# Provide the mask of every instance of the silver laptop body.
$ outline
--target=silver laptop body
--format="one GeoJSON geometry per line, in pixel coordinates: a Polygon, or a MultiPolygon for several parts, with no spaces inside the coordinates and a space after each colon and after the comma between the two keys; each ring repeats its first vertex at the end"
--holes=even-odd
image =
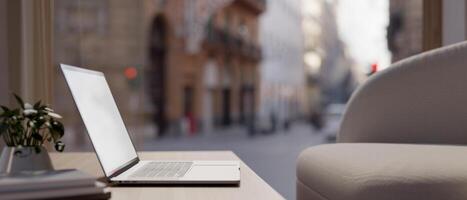
{"type": "Polygon", "coordinates": [[[140,160],[123,121],[104,75],[102,72],[85,69],[63,64],[59,64],[63,73],[87,130],[89,136],[102,168],[109,181],[117,183],[134,184],[236,184],[240,183],[240,162],[229,160],[223,161],[173,160],[140,160]]]}

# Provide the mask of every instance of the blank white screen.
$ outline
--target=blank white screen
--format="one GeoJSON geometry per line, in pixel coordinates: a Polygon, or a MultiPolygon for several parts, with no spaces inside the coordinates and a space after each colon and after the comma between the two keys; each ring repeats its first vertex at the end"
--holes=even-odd
{"type": "Polygon", "coordinates": [[[99,72],[89,71],[61,64],[62,69],[76,104],[86,127],[92,143],[107,176],[111,175],[117,169],[138,156],[132,143],[117,107],[106,80],[103,74],[99,72]]]}

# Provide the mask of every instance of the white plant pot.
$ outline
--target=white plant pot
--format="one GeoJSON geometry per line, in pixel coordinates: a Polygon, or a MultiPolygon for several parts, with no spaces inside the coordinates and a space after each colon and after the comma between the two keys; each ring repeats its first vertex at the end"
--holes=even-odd
{"type": "Polygon", "coordinates": [[[34,171],[53,170],[53,168],[50,157],[49,158],[48,152],[44,147],[40,147],[40,152],[36,152],[36,149],[33,147],[4,147],[2,153],[0,157],[0,173],[7,173],[27,171],[34,171]]]}

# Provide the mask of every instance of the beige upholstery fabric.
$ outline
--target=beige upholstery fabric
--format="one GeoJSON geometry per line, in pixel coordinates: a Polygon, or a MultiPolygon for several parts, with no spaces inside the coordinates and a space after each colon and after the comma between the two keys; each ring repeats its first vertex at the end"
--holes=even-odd
{"type": "Polygon", "coordinates": [[[457,146],[428,145],[392,144],[347,143],[343,144],[322,145],[305,150],[299,157],[297,172],[298,181],[297,190],[297,199],[319,200],[323,199],[334,200],[442,200],[456,200],[467,199],[467,147],[457,146]]]}
{"type": "Polygon", "coordinates": [[[452,145],[456,144],[467,144],[467,42],[465,42],[418,55],[395,64],[385,71],[376,74],[354,93],[344,114],[338,139],[340,143],[309,148],[300,155],[297,167],[297,199],[328,200],[406,200],[410,199],[437,200],[454,200],[467,199],[467,147],[452,145]]]}
{"type": "Polygon", "coordinates": [[[297,199],[304,199],[321,200],[329,200],[325,198],[324,197],[313,190],[306,185],[301,182],[302,181],[297,180],[297,199]]]}
{"type": "Polygon", "coordinates": [[[362,87],[358,89],[350,100],[341,125],[341,130],[338,138],[338,142],[367,142],[445,144],[467,144],[467,42],[465,42],[418,55],[395,64],[388,69],[377,74],[366,82],[362,87]]]}

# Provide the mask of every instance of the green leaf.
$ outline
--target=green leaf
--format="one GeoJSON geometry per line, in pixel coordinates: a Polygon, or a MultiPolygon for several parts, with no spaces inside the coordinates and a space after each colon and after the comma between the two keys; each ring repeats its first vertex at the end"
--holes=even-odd
{"type": "Polygon", "coordinates": [[[55,149],[59,152],[63,152],[65,147],[65,144],[63,142],[59,141],[58,140],[55,144],[55,149]]]}
{"type": "Polygon", "coordinates": [[[33,107],[34,109],[39,110],[39,109],[41,106],[41,100],[40,100],[34,104],[33,107]]]}
{"type": "Polygon", "coordinates": [[[8,107],[1,105],[0,106],[3,110],[5,112],[9,111],[10,109],[8,107]]]}
{"type": "Polygon", "coordinates": [[[50,120],[50,127],[49,125],[48,129],[54,142],[58,141],[63,135],[64,134],[64,130],[63,125],[59,122],[54,120],[50,120]]]}
{"type": "Polygon", "coordinates": [[[33,138],[39,141],[42,141],[43,139],[43,138],[40,134],[36,133],[33,133],[32,136],[33,138]]]}
{"type": "Polygon", "coordinates": [[[0,126],[0,137],[5,131],[6,133],[7,128],[8,130],[8,125],[7,125],[3,123],[1,123],[0,126]]]}
{"type": "Polygon", "coordinates": [[[64,127],[62,123],[58,121],[52,121],[51,124],[51,128],[55,133],[56,131],[59,137],[58,139],[62,137],[63,137],[64,133],[64,127]]]}
{"type": "Polygon", "coordinates": [[[10,111],[6,111],[1,114],[0,117],[3,117],[8,118],[13,116],[14,115],[13,111],[9,110],[10,111]]]}
{"type": "Polygon", "coordinates": [[[20,113],[20,109],[15,109],[11,111],[11,113],[12,115],[10,116],[17,115],[21,114],[20,113]]]}
{"type": "Polygon", "coordinates": [[[44,126],[45,121],[41,120],[37,119],[39,120],[36,120],[36,124],[35,125],[38,129],[42,128],[43,124],[44,126]]]}
{"type": "Polygon", "coordinates": [[[14,93],[13,94],[16,100],[22,109],[24,109],[24,102],[19,96],[14,93]]]}
{"type": "Polygon", "coordinates": [[[35,115],[38,117],[42,116],[46,116],[48,114],[47,111],[39,109],[38,108],[38,113],[35,115]]]}
{"type": "Polygon", "coordinates": [[[52,128],[49,128],[50,133],[51,137],[52,140],[53,138],[53,141],[58,141],[61,137],[60,138],[60,133],[59,133],[52,128]]]}

